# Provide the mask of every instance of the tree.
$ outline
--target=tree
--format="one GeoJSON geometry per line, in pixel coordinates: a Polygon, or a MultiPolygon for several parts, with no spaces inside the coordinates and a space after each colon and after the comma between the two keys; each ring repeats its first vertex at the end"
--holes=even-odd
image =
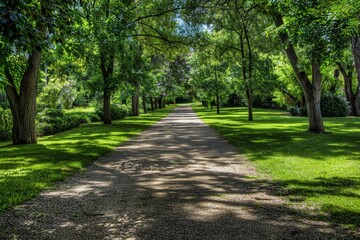
{"type": "Polygon", "coordinates": [[[278,4],[270,6],[270,12],[274,19],[275,25],[278,29],[279,36],[291,65],[299,83],[304,91],[309,123],[309,132],[320,133],[325,132],[321,111],[320,104],[322,80],[321,65],[326,56],[329,45],[324,30],[329,24],[324,16],[327,12],[322,12],[322,7],[325,3],[321,1],[315,1],[310,3],[305,0],[295,2],[285,1],[278,4]],[[311,63],[311,70],[312,80],[310,80],[306,71],[300,68],[300,60],[296,52],[295,47],[296,42],[299,46],[303,46],[311,63]],[[288,24],[284,24],[283,15],[287,17],[288,24]]]}
{"type": "Polygon", "coordinates": [[[37,138],[35,124],[37,85],[40,67],[42,51],[51,47],[51,42],[60,40],[66,33],[70,25],[70,16],[75,13],[74,1],[67,0],[29,1],[31,2],[5,0],[0,5],[0,29],[1,33],[0,40],[0,50],[2,54],[0,69],[6,77],[6,82],[3,83],[10,106],[13,119],[12,139],[14,144],[22,144],[37,143],[37,138]]]}

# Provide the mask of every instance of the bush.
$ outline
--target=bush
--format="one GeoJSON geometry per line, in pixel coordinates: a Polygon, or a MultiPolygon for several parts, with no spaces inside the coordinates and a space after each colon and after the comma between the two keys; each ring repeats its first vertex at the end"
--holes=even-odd
{"type": "MultiPolygon", "coordinates": [[[[111,116],[112,120],[118,120],[124,118],[124,117],[129,116],[130,112],[130,108],[125,105],[121,105],[113,104],[111,106],[111,116]]],[[[97,107],[96,112],[98,116],[99,116],[101,120],[104,120],[103,106],[99,107],[97,107]]]]}
{"type": "Polygon", "coordinates": [[[307,109],[306,107],[302,107],[292,106],[288,108],[288,110],[292,116],[307,116],[307,109]]]}
{"type": "Polygon", "coordinates": [[[333,93],[323,93],[321,99],[321,107],[322,115],[325,117],[342,117],[346,116],[350,114],[350,107],[348,102],[345,96],[333,93]]]}
{"type": "Polygon", "coordinates": [[[288,108],[288,110],[292,116],[298,116],[299,114],[299,109],[297,107],[293,106],[292,106],[288,108]]]}
{"type": "Polygon", "coordinates": [[[47,108],[38,114],[38,121],[37,125],[38,135],[49,135],[61,132],[77,127],[81,124],[86,123],[90,123],[92,119],[94,114],[84,113],[65,113],[60,109],[47,108]]]}
{"type": "Polygon", "coordinates": [[[5,110],[4,111],[1,107],[0,109],[0,140],[11,140],[12,134],[12,118],[11,111],[7,109],[5,110]]]}

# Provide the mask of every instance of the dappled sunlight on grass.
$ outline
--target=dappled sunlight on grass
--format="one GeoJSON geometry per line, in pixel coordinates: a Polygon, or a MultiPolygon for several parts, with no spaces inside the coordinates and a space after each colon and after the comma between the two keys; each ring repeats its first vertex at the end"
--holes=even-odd
{"type": "Polygon", "coordinates": [[[0,212],[11,206],[18,204],[37,195],[40,190],[50,187],[56,181],[63,180],[71,174],[87,165],[94,160],[115,148],[122,143],[137,135],[147,127],[150,126],[171,112],[174,107],[172,106],[152,113],[144,114],[138,117],[129,117],[118,121],[114,121],[112,125],[105,125],[101,123],[94,123],[82,125],[80,127],[57,134],[40,138],[37,145],[12,145],[8,142],[0,143],[0,212]]]}
{"type": "Polygon", "coordinates": [[[287,188],[287,194],[292,198],[301,199],[309,203],[318,205],[325,211],[329,213],[332,220],[341,223],[360,226],[360,168],[360,118],[351,117],[341,118],[324,118],[326,131],[332,134],[315,134],[307,133],[308,121],[306,117],[293,117],[280,110],[254,109],[254,122],[247,122],[247,108],[224,108],[220,114],[202,107],[194,107],[194,109],[201,118],[234,145],[251,160],[257,165],[260,171],[269,175],[279,184],[287,188]]]}

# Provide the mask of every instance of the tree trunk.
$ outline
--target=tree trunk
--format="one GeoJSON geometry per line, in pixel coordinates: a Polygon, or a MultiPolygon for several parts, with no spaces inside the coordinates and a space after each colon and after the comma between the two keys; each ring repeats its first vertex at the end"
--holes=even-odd
{"type": "Polygon", "coordinates": [[[359,102],[360,92],[360,91],[357,91],[355,95],[353,92],[352,87],[352,72],[348,72],[343,66],[342,64],[338,63],[338,67],[340,71],[343,76],[344,82],[344,91],[347,99],[350,104],[351,108],[351,115],[356,116],[360,116],[359,102]]]}
{"type": "MultiPolygon", "coordinates": [[[[354,115],[356,116],[360,116],[359,102],[360,96],[360,36],[355,36],[357,37],[352,37],[352,49],[355,66],[356,71],[357,75],[357,85],[354,95],[353,93],[352,105],[353,109],[354,107],[354,115]]],[[[352,88],[351,91],[353,90],[352,88]]]]}
{"type": "Polygon", "coordinates": [[[132,116],[139,116],[139,98],[137,94],[138,93],[134,93],[132,96],[132,116]]]}
{"type": "Polygon", "coordinates": [[[143,104],[143,110],[146,115],[147,111],[146,98],[145,94],[144,93],[142,98],[143,102],[142,100],[143,104]]]}
{"type": "Polygon", "coordinates": [[[158,108],[157,103],[158,103],[158,99],[156,97],[154,100],[154,106],[156,110],[158,108]]]}
{"type": "Polygon", "coordinates": [[[252,94],[250,90],[247,90],[246,93],[247,100],[248,106],[248,121],[253,121],[253,98],[252,94]]]}
{"type": "Polygon", "coordinates": [[[158,99],[158,108],[161,109],[162,109],[162,97],[163,99],[162,94],[158,99]]]}
{"type": "Polygon", "coordinates": [[[320,70],[320,65],[317,61],[313,61],[312,64],[312,77],[313,81],[311,89],[306,89],[305,94],[305,98],[307,107],[307,111],[309,124],[309,132],[317,133],[321,133],[325,131],[322,118],[320,102],[321,96],[321,90],[322,76],[320,70]]]}
{"type": "Polygon", "coordinates": [[[27,67],[23,75],[20,85],[20,93],[17,92],[15,82],[8,68],[5,68],[5,74],[8,80],[9,84],[5,88],[6,94],[9,101],[10,108],[12,113],[13,121],[13,127],[12,131],[13,139],[13,144],[33,144],[37,143],[36,127],[35,123],[36,111],[36,101],[37,89],[38,75],[40,66],[41,56],[41,50],[33,50],[29,57],[27,67]]]}
{"type": "Polygon", "coordinates": [[[132,96],[132,116],[139,116],[139,111],[140,107],[139,106],[140,90],[140,82],[138,79],[136,82],[135,90],[132,96]]]}
{"type": "Polygon", "coordinates": [[[114,55],[109,55],[107,56],[102,50],[100,53],[100,65],[102,73],[104,83],[103,92],[103,102],[104,120],[104,124],[111,124],[112,119],[111,118],[111,90],[110,92],[111,78],[113,73],[114,63],[114,55]]]}
{"type": "Polygon", "coordinates": [[[104,124],[111,124],[112,119],[111,114],[111,95],[106,91],[104,91],[103,101],[104,115],[104,124]]]}
{"type": "Polygon", "coordinates": [[[154,101],[153,97],[150,97],[151,109],[151,111],[154,111],[154,101]]]}
{"type": "MultiPolygon", "coordinates": [[[[322,79],[320,71],[320,63],[315,60],[312,61],[312,75],[313,79],[312,84],[310,81],[306,73],[298,68],[299,60],[294,48],[290,41],[287,33],[283,31],[279,31],[279,36],[291,65],[297,79],[302,88],[302,89],[305,94],[305,99],[307,107],[308,113],[309,127],[308,132],[319,133],[325,132],[325,129],[323,123],[320,106],[321,87],[321,83],[322,79]]],[[[277,12],[273,12],[274,21],[277,28],[281,27],[284,23],[281,15],[277,12]]]]}

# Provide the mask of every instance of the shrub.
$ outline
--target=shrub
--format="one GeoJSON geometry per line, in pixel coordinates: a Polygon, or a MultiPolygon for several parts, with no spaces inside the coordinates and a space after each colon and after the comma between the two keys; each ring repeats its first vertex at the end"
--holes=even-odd
{"type": "Polygon", "coordinates": [[[93,114],[85,113],[65,113],[60,109],[47,108],[38,114],[38,120],[37,125],[38,135],[50,135],[77,127],[81,124],[90,122],[93,114]]]}
{"type": "Polygon", "coordinates": [[[298,116],[299,115],[299,111],[298,107],[292,106],[288,108],[288,110],[292,116],[298,116]]]}
{"type": "Polygon", "coordinates": [[[12,117],[11,112],[9,109],[3,110],[5,109],[0,108],[0,140],[11,140],[12,134],[12,117]]]}
{"type": "MultiPolygon", "coordinates": [[[[116,120],[121,119],[129,115],[130,113],[130,109],[126,105],[122,105],[112,104],[111,107],[111,114],[112,120],[116,120]]],[[[103,107],[102,105],[101,107],[97,107],[96,112],[102,121],[103,119],[104,121],[103,107]]]]}
{"type": "Polygon", "coordinates": [[[343,117],[349,115],[350,111],[350,107],[348,102],[345,96],[334,93],[323,93],[321,99],[321,107],[322,115],[325,117],[343,117]]]}

